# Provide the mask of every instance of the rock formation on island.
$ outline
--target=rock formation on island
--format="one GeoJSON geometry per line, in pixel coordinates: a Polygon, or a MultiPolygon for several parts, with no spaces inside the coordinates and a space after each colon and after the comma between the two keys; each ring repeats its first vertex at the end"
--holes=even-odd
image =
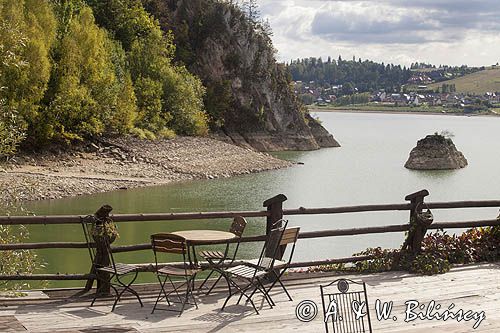
{"type": "Polygon", "coordinates": [[[457,169],[467,166],[468,162],[462,153],[458,151],[451,139],[439,134],[432,135],[429,135],[417,142],[417,146],[413,148],[405,165],[406,168],[420,170],[434,170],[457,169]]]}
{"type": "Polygon", "coordinates": [[[251,17],[233,3],[213,0],[142,0],[147,10],[159,20],[162,29],[173,32],[177,60],[185,64],[189,70],[200,78],[207,89],[205,105],[211,120],[210,128],[223,139],[244,146],[250,146],[261,151],[296,150],[311,150],[323,147],[336,147],[340,146],[330,133],[316,120],[312,118],[294,94],[286,67],[276,61],[269,30],[258,18],[251,17]]]}

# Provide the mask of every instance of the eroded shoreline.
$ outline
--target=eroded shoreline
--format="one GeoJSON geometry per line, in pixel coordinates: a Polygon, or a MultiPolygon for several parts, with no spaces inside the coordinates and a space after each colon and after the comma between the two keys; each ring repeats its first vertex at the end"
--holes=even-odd
{"type": "Polygon", "coordinates": [[[53,199],[139,187],[161,185],[180,181],[221,178],[289,167],[294,163],[275,158],[271,155],[210,138],[190,137],[180,137],[170,140],[149,141],[132,138],[108,140],[83,146],[71,151],[59,151],[51,153],[33,154],[22,154],[0,165],[0,202],[27,201],[53,199]]]}

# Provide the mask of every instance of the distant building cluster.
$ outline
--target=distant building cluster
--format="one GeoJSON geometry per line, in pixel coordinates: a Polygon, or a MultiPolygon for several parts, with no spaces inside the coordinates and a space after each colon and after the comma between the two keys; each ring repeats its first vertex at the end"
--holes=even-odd
{"type": "Polygon", "coordinates": [[[306,82],[298,81],[293,82],[294,91],[305,104],[310,105],[314,104],[319,106],[357,104],[374,103],[382,105],[399,107],[406,106],[440,106],[448,108],[462,108],[466,112],[478,111],[493,106],[500,107],[500,92],[488,92],[484,94],[476,94],[456,93],[454,85],[444,83],[437,91],[433,91],[425,84],[429,80],[422,76],[418,76],[418,78],[412,79],[412,83],[419,83],[419,85],[413,85],[414,91],[406,91],[404,87],[400,87],[403,92],[389,92],[382,90],[372,93],[367,92],[359,93],[357,87],[342,85],[321,85],[317,84],[313,81],[306,82]]]}
{"type": "Polygon", "coordinates": [[[496,93],[488,92],[483,95],[478,95],[458,93],[420,93],[416,92],[402,93],[386,93],[385,91],[381,91],[374,94],[371,99],[372,102],[377,102],[382,104],[398,106],[418,106],[423,105],[434,106],[457,107],[463,108],[469,105],[480,104],[486,105],[491,104],[491,105],[500,103],[500,93],[496,93]]]}
{"type": "MultiPolygon", "coordinates": [[[[337,97],[343,95],[342,91],[343,87],[342,85],[319,86],[313,81],[305,83],[301,81],[293,81],[294,89],[295,94],[301,98],[305,104],[329,104],[334,103],[337,99],[337,97]]],[[[357,92],[356,87],[353,91],[357,92]]]]}

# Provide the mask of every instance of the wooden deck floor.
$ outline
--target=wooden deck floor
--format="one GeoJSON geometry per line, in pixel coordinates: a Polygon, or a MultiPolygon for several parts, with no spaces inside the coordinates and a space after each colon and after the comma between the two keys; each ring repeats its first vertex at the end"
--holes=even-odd
{"type": "MultiPolygon", "coordinates": [[[[325,274],[295,274],[290,276],[286,283],[295,301],[287,301],[283,294],[274,296],[277,306],[271,310],[260,298],[256,298],[261,314],[257,315],[249,306],[235,305],[234,299],[224,313],[219,311],[226,295],[222,290],[208,297],[202,295],[199,299],[199,309],[189,307],[180,318],[173,312],[158,311],[151,315],[154,298],[154,292],[141,291],[145,302],[144,308],[131,298],[119,303],[114,313],[110,313],[111,301],[98,301],[94,307],[90,308],[88,299],[69,299],[58,298],[56,293],[51,294],[49,299],[22,301],[0,301],[0,332],[197,332],[325,332],[324,328],[319,285],[330,282],[339,277],[325,274]],[[313,321],[306,323],[299,321],[295,315],[296,305],[303,300],[311,300],[318,304],[319,313],[313,321]]],[[[500,264],[484,264],[454,268],[447,274],[432,276],[417,276],[399,272],[364,275],[342,276],[367,283],[367,288],[374,332],[492,332],[500,332],[500,264]],[[405,304],[406,300],[416,300],[425,304],[433,300],[440,304],[444,310],[454,303],[456,310],[460,309],[485,312],[486,318],[477,329],[473,329],[474,321],[455,321],[417,320],[405,323],[405,304]],[[390,320],[378,321],[375,314],[374,305],[377,298],[384,302],[394,301],[394,307],[390,320]],[[393,314],[397,316],[396,322],[392,318],[393,314]]]]}

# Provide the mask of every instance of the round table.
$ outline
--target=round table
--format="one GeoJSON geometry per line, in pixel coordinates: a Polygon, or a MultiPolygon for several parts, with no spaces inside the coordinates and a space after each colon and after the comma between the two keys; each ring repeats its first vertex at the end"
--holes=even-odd
{"type": "Polygon", "coordinates": [[[190,242],[190,243],[200,245],[208,245],[214,243],[219,243],[224,241],[228,241],[236,237],[236,235],[230,232],[214,230],[186,230],[184,231],[178,231],[171,233],[182,237],[190,242]]]}
{"type": "MultiPolygon", "coordinates": [[[[236,235],[230,232],[213,230],[186,230],[173,232],[171,233],[181,237],[189,241],[192,250],[194,262],[197,263],[198,261],[196,254],[195,245],[202,245],[219,244],[226,241],[236,238],[236,235]]],[[[227,243],[226,248],[226,254],[230,243],[227,243]]]]}

